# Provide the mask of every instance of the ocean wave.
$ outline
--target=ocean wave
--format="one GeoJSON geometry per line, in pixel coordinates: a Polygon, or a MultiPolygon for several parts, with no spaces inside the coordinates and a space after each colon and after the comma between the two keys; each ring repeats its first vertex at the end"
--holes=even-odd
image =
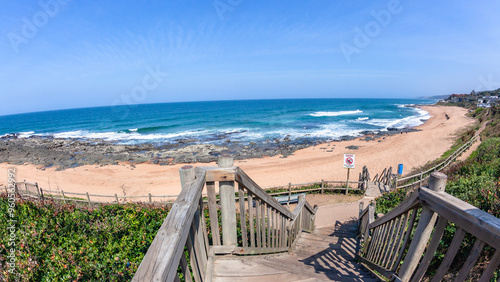
{"type": "Polygon", "coordinates": [[[369,119],[369,117],[360,117],[356,120],[360,121],[364,121],[369,119]]]}
{"type": "Polygon", "coordinates": [[[375,126],[381,127],[385,129],[390,128],[403,128],[407,126],[413,127],[418,126],[423,124],[425,120],[429,119],[430,117],[429,113],[421,109],[413,108],[416,114],[408,117],[397,119],[371,119],[364,122],[366,123],[375,126]]]}
{"type": "Polygon", "coordinates": [[[356,110],[354,111],[320,111],[310,114],[309,115],[309,116],[318,117],[331,117],[343,115],[347,115],[360,113],[364,112],[360,110],[356,110]]]}

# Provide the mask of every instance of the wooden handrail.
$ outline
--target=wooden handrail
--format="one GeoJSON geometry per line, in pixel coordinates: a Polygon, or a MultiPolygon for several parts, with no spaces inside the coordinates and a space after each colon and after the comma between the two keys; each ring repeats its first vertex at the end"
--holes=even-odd
{"type": "Polygon", "coordinates": [[[186,243],[195,214],[199,207],[199,202],[201,198],[201,193],[205,183],[205,172],[201,170],[197,170],[196,175],[196,180],[188,182],[175,202],[167,217],[159,229],[157,234],[149,248],[134,276],[133,281],[173,281],[177,275],[177,271],[186,243]]]}
{"type": "Polygon", "coordinates": [[[468,233],[477,238],[467,260],[456,278],[461,281],[466,280],[480,253],[484,246],[488,245],[496,250],[494,257],[482,275],[480,281],[489,281],[500,262],[500,219],[444,192],[446,184],[446,175],[434,171],[429,180],[429,188],[423,187],[414,192],[404,201],[385,215],[371,223],[367,223],[367,219],[370,214],[369,207],[360,213],[360,235],[364,246],[358,255],[360,260],[368,267],[391,279],[402,281],[420,281],[424,276],[434,256],[444,231],[449,222],[453,223],[457,226],[457,230],[444,258],[434,276],[432,281],[439,281],[445,275],[460,247],[466,233],[468,233]],[[413,240],[409,240],[413,233],[413,240]]]}
{"type": "Polygon", "coordinates": [[[181,194],[174,204],[137,271],[133,281],[173,281],[178,280],[177,270],[180,265],[187,282],[192,275],[195,281],[211,280],[214,256],[221,254],[246,255],[278,253],[292,250],[302,230],[312,232],[318,207],[313,207],[302,197],[292,213],[281,205],[261,188],[240,168],[232,166],[232,160],[223,159],[218,162],[230,167],[199,167],[193,176],[193,168],[189,166],[181,168],[181,183],[185,183],[181,194]],[[206,224],[202,192],[204,186],[207,187],[208,204],[210,227],[206,224]],[[215,196],[215,182],[219,182],[220,206],[216,205],[215,196]],[[242,242],[237,242],[236,231],[238,220],[241,231],[242,242]],[[234,192],[234,182],[238,183],[237,201],[234,192]],[[189,256],[185,258],[183,250],[187,245],[189,256]],[[212,243],[208,241],[207,230],[211,231],[212,243]],[[188,182],[190,175],[196,178],[188,182]]]}

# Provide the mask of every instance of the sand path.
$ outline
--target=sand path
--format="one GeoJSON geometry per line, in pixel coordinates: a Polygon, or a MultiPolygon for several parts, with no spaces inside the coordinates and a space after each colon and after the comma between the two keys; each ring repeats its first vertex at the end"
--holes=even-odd
{"type": "MultiPolygon", "coordinates": [[[[458,131],[474,124],[474,119],[466,117],[467,109],[455,107],[426,106],[422,108],[430,113],[431,117],[426,123],[418,127],[421,131],[393,135],[379,141],[368,141],[357,140],[328,143],[300,150],[287,158],[276,156],[248,160],[236,161],[235,165],[239,166],[262,187],[266,187],[297,183],[325,180],[346,180],[346,171],[342,166],[344,153],[356,153],[356,168],[351,171],[351,179],[357,180],[358,174],[364,165],[368,166],[370,172],[373,176],[389,166],[396,167],[399,163],[404,164],[404,171],[407,172],[436,158],[450,148],[458,131]],[[359,146],[359,150],[349,150],[345,148],[352,145],[359,146]],[[450,117],[449,121],[445,118],[445,113],[450,117]]],[[[53,167],[43,170],[36,166],[29,164],[17,167],[17,181],[26,180],[30,182],[38,182],[42,188],[54,190],[61,189],[68,192],[88,192],[92,194],[145,195],[149,194],[158,195],[177,194],[180,190],[178,170],[182,165],[164,166],[149,164],[140,164],[133,168],[127,164],[104,166],[86,166],[57,171],[53,167]]],[[[0,164],[0,174],[6,176],[0,178],[0,187],[6,186],[8,164],[0,164]]],[[[216,165],[212,164],[193,164],[197,166],[216,165]]]]}

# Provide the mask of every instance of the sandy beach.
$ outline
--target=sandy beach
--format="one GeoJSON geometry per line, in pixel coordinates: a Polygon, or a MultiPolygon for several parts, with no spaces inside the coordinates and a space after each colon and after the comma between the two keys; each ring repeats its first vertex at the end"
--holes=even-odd
{"type": "MultiPolygon", "coordinates": [[[[404,174],[435,159],[451,147],[457,132],[474,124],[474,119],[466,117],[467,109],[456,107],[426,106],[421,108],[430,113],[431,117],[426,123],[416,128],[421,131],[393,135],[370,141],[365,141],[360,138],[351,141],[331,142],[296,151],[293,155],[284,158],[279,156],[236,161],[235,165],[240,167],[262,187],[285,185],[289,183],[300,183],[324,180],[345,180],[347,171],[343,166],[343,153],[355,153],[356,168],[351,170],[351,179],[356,181],[361,170],[365,164],[373,176],[389,166],[396,168],[398,164],[404,164],[404,174]],[[350,146],[358,146],[356,150],[346,149],[350,146]],[[446,118],[445,113],[451,118],[446,118]]],[[[41,188],[52,190],[62,190],[69,192],[88,192],[92,194],[121,195],[167,195],[178,194],[180,190],[178,170],[183,164],[164,166],[149,164],[138,164],[133,167],[125,163],[115,165],[99,166],[95,165],[79,167],[58,171],[54,168],[43,169],[39,166],[28,164],[17,166],[17,181],[37,182],[41,188]]],[[[12,166],[3,162],[0,166],[0,171],[5,177],[0,177],[0,187],[5,187],[7,178],[7,169],[12,166]]],[[[216,165],[215,163],[207,164],[192,164],[198,166],[216,165]]]]}

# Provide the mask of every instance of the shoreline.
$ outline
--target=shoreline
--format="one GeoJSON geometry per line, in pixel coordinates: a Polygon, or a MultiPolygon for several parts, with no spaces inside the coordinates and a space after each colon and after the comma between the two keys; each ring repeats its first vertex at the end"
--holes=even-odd
{"type": "MultiPolygon", "coordinates": [[[[351,180],[355,181],[364,164],[367,165],[372,176],[379,173],[386,167],[403,163],[407,172],[437,158],[452,146],[454,139],[454,135],[457,131],[473,124],[473,119],[465,117],[467,109],[455,107],[424,106],[420,107],[430,113],[431,118],[408,134],[396,134],[371,137],[366,135],[352,140],[327,142],[298,149],[285,157],[277,155],[235,160],[235,165],[241,167],[262,187],[266,187],[297,183],[326,180],[344,180],[346,171],[342,168],[343,153],[356,153],[356,168],[351,171],[351,180]],[[449,120],[445,119],[445,114],[450,116],[449,120]]],[[[180,190],[178,169],[187,163],[166,165],[144,164],[127,164],[119,162],[114,165],[85,165],[59,171],[52,167],[30,164],[18,165],[18,181],[25,180],[38,183],[45,189],[73,192],[86,192],[106,195],[144,195],[148,193],[158,195],[177,194],[180,190]]],[[[7,168],[15,165],[0,163],[0,170],[6,173],[7,168]]],[[[203,163],[191,163],[195,166],[214,166],[215,162],[203,163]]],[[[2,178],[0,187],[7,185],[2,178]]]]}

